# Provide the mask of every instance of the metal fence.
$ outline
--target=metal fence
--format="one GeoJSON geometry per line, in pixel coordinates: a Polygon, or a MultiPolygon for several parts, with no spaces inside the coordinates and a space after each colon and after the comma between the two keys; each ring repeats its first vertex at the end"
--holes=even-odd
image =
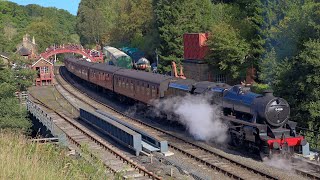
{"type": "Polygon", "coordinates": [[[314,150],[318,152],[320,152],[320,132],[318,131],[312,130],[305,128],[297,126],[296,129],[297,132],[305,137],[309,143],[312,150],[314,150]]]}
{"type": "Polygon", "coordinates": [[[37,119],[50,131],[53,136],[59,139],[59,142],[66,146],[67,146],[68,142],[67,140],[67,136],[63,130],[55,124],[53,118],[46,112],[40,108],[40,106],[34,103],[29,99],[27,99],[26,102],[27,110],[37,119]]]}
{"type": "Polygon", "coordinates": [[[21,92],[15,92],[15,95],[17,99],[18,99],[21,104],[26,104],[26,102],[28,98],[28,92],[27,91],[23,91],[21,92]]]}

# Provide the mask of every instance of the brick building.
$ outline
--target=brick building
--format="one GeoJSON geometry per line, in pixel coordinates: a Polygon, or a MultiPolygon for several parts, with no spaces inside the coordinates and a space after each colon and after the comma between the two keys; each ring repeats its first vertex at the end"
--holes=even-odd
{"type": "Polygon", "coordinates": [[[20,55],[21,56],[25,57],[27,59],[35,59],[37,57],[38,49],[37,45],[35,41],[35,39],[33,36],[32,41],[29,34],[25,34],[27,35],[23,36],[23,40],[22,43],[18,44],[16,48],[18,48],[17,49],[16,53],[20,55]]]}
{"type": "Polygon", "coordinates": [[[43,58],[40,58],[39,60],[34,63],[31,67],[32,69],[37,71],[37,76],[35,81],[35,85],[38,86],[40,86],[51,85],[53,81],[54,75],[54,67],[52,63],[43,58]]]}

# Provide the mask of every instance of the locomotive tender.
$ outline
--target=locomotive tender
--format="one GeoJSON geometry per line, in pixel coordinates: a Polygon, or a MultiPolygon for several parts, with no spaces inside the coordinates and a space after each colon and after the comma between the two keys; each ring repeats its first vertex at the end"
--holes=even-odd
{"type": "Polygon", "coordinates": [[[212,94],[212,103],[216,103],[221,106],[224,114],[222,117],[228,124],[232,144],[239,146],[245,146],[266,154],[271,154],[275,152],[288,153],[301,148],[307,144],[303,136],[299,136],[295,131],[296,123],[289,120],[290,114],[290,108],[287,102],[283,99],[278,97],[274,97],[271,91],[267,91],[263,95],[254,93],[241,86],[230,86],[224,83],[205,82],[199,82],[189,79],[179,79],[169,76],[122,68],[108,65],[104,63],[93,63],[71,58],[69,58],[64,61],[67,70],[79,78],[117,95],[122,98],[128,98],[148,105],[152,105],[152,100],[157,99],[169,98],[173,96],[182,96],[188,94],[212,94]]]}

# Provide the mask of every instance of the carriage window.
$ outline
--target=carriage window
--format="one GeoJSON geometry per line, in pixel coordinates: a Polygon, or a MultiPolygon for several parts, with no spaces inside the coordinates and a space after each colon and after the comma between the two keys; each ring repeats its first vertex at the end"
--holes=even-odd
{"type": "Polygon", "coordinates": [[[123,77],[122,80],[122,87],[125,88],[125,81],[123,77]]]}
{"type": "Polygon", "coordinates": [[[129,89],[129,80],[127,78],[126,83],[126,89],[129,89]]]}
{"type": "Polygon", "coordinates": [[[152,86],[151,94],[154,99],[156,96],[156,91],[155,86],[152,86]]]}
{"type": "Polygon", "coordinates": [[[144,83],[141,83],[141,88],[142,94],[143,94],[145,90],[144,83]]]}
{"type": "Polygon", "coordinates": [[[136,85],[136,92],[139,93],[139,82],[137,80],[136,85]]]}
{"type": "Polygon", "coordinates": [[[131,79],[131,87],[130,88],[132,92],[134,89],[133,81],[131,79]]]}
{"type": "Polygon", "coordinates": [[[148,87],[150,87],[148,83],[147,86],[146,92],[147,96],[150,96],[150,88],[148,87]]]}

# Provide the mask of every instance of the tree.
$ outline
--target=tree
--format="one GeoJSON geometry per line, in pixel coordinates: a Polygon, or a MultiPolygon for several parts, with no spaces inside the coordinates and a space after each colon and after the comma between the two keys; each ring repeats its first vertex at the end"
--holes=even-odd
{"type": "Polygon", "coordinates": [[[286,67],[285,65],[278,69],[282,72],[276,77],[276,82],[273,87],[279,95],[287,99],[291,107],[293,116],[292,117],[293,120],[300,122],[300,124],[304,126],[308,126],[312,129],[315,127],[319,128],[320,124],[320,93],[319,89],[320,85],[320,63],[319,59],[320,55],[320,40],[319,39],[315,40],[310,40],[304,43],[304,49],[297,57],[286,63],[286,67]]]}
{"type": "Polygon", "coordinates": [[[27,113],[26,109],[20,106],[18,100],[15,98],[1,98],[0,101],[0,113],[1,111],[0,120],[0,129],[6,128],[17,129],[21,129],[25,131],[29,129],[31,126],[31,122],[26,119],[27,113]]]}
{"type": "Polygon", "coordinates": [[[278,69],[279,65],[279,62],[277,61],[277,57],[275,49],[272,48],[270,52],[267,52],[267,53],[263,59],[259,61],[260,72],[259,73],[259,79],[268,84],[272,84],[274,80],[274,78],[277,74],[278,69]]]}
{"type": "Polygon", "coordinates": [[[112,44],[119,46],[129,46],[136,47],[150,53],[154,50],[155,46],[154,47],[155,38],[157,37],[155,32],[154,19],[153,11],[152,0],[134,0],[130,1],[126,0],[119,0],[116,5],[116,11],[118,15],[115,20],[115,24],[112,30],[111,39],[112,44]]]}
{"type": "Polygon", "coordinates": [[[231,75],[234,78],[239,78],[242,71],[248,66],[244,66],[246,61],[246,57],[249,52],[249,44],[242,38],[240,36],[238,31],[228,24],[222,22],[222,23],[215,25],[212,30],[212,35],[209,37],[208,44],[210,51],[207,58],[209,63],[216,69],[231,75]]]}
{"type": "Polygon", "coordinates": [[[0,33],[0,41],[2,42],[0,45],[0,51],[7,52],[16,52],[16,48],[17,44],[21,43],[22,36],[27,33],[35,36],[40,51],[44,50],[48,45],[52,45],[53,43],[62,44],[71,41],[71,34],[75,34],[75,16],[71,15],[71,14],[64,10],[59,10],[55,8],[45,8],[37,5],[33,5],[21,6],[11,2],[7,1],[0,1],[0,28],[2,33],[0,33]]]}
{"type": "Polygon", "coordinates": [[[95,45],[97,44],[102,45],[107,42],[102,39],[107,40],[107,38],[104,38],[109,30],[110,30],[110,26],[108,26],[109,19],[107,19],[111,17],[104,17],[105,13],[109,14],[108,15],[108,16],[112,16],[112,12],[113,12],[111,8],[108,8],[110,5],[111,0],[110,1],[106,0],[101,1],[97,0],[82,0],[79,5],[78,13],[77,18],[77,31],[80,36],[80,40],[82,44],[95,45]]]}
{"type": "Polygon", "coordinates": [[[37,43],[39,50],[39,52],[43,52],[45,49],[51,45],[56,44],[61,44],[58,42],[61,42],[61,37],[58,30],[51,24],[54,24],[50,21],[46,20],[42,20],[40,21],[32,22],[26,29],[29,34],[37,39],[37,43]]]}
{"type": "Polygon", "coordinates": [[[212,21],[212,5],[211,1],[207,0],[202,1],[192,0],[160,0],[155,3],[155,10],[156,24],[158,28],[160,44],[160,61],[162,69],[166,72],[170,70],[171,60],[179,63],[183,56],[183,40],[182,38],[184,33],[199,32],[206,32],[211,29],[212,21]]]}
{"type": "Polygon", "coordinates": [[[16,83],[18,79],[21,82],[25,80],[18,78],[21,78],[16,76],[14,71],[10,69],[2,69],[4,70],[0,70],[0,129],[6,128],[27,130],[31,127],[31,123],[26,119],[27,113],[26,109],[22,106],[19,103],[14,94],[19,88],[16,83]]]}
{"type": "Polygon", "coordinates": [[[7,40],[10,41],[12,40],[15,35],[16,37],[17,31],[17,29],[11,24],[6,25],[3,29],[5,38],[6,36],[7,38],[7,40]]]}

